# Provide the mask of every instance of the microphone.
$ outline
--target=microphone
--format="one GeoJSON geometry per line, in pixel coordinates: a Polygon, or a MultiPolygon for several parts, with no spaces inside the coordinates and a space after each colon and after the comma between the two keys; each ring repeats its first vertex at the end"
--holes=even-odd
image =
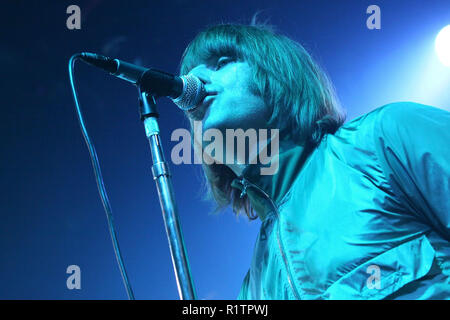
{"type": "Polygon", "coordinates": [[[174,103],[181,109],[185,111],[194,109],[206,96],[206,92],[203,84],[198,77],[191,75],[187,75],[179,77],[163,71],[152,68],[144,68],[118,59],[114,59],[93,53],[82,52],[80,58],[85,62],[99,68],[117,77],[132,83],[140,88],[140,90],[157,97],[165,96],[171,98],[174,103]]]}

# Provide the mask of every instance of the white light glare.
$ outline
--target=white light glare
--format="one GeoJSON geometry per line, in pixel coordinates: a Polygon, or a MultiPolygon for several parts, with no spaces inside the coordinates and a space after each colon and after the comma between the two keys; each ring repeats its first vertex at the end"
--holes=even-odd
{"type": "Polygon", "coordinates": [[[450,25],[448,25],[442,29],[438,34],[435,41],[435,48],[437,55],[440,59],[441,63],[448,67],[450,67],[450,25]]]}

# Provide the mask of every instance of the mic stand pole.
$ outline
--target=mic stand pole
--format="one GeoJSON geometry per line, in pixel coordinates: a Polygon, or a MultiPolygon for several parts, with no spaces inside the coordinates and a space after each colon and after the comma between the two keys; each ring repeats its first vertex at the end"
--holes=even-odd
{"type": "Polygon", "coordinates": [[[171,176],[168,165],[164,157],[161,141],[159,134],[160,132],[157,120],[158,114],[156,108],[156,104],[154,96],[142,91],[138,88],[139,92],[140,112],[141,120],[144,124],[146,135],[149,141],[152,157],[152,172],[156,185],[161,208],[162,212],[172,260],[176,278],[179,295],[181,300],[196,300],[196,295],[194,286],[190,271],[188,260],[178,216],[178,211],[175,200],[172,183],[171,176]]]}

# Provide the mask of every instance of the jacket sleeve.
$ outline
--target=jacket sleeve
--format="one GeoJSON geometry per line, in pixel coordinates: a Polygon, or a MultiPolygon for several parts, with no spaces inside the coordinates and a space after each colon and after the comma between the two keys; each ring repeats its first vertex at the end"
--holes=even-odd
{"type": "Polygon", "coordinates": [[[375,144],[381,165],[392,187],[405,207],[418,217],[422,222],[427,224],[449,241],[450,239],[450,113],[434,107],[413,103],[401,102],[381,107],[375,125],[375,144]]]}

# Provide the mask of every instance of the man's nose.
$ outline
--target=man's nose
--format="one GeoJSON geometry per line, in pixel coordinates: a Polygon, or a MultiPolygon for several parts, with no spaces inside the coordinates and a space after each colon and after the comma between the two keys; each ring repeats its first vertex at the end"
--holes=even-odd
{"type": "Polygon", "coordinates": [[[205,85],[211,83],[211,70],[210,70],[205,66],[207,65],[198,65],[189,72],[189,74],[193,75],[199,78],[205,85]]]}

